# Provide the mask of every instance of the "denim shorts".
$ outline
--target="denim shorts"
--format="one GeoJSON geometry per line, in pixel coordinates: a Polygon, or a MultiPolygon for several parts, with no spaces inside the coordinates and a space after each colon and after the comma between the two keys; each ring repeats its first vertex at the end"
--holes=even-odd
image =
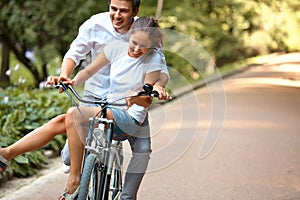
{"type": "Polygon", "coordinates": [[[135,133],[139,130],[141,126],[139,122],[136,120],[130,115],[128,113],[126,110],[114,107],[109,106],[108,109],[110,109],[112,111],[114,118],[115,123],[113,137],[114,140],[122,141],[127,139],[132,136],[135,136],[135,133]]]}

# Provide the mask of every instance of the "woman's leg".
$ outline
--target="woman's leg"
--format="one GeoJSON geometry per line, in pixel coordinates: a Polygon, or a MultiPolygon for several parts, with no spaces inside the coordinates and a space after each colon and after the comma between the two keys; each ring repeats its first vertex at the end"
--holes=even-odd
{"type": "Polygon", "coordinates": [[[70,153],[70,173],[66,185],[67,193],[72,194],[76,190],[80,183],[81,170],[83,157],[84,149],[85,138],[88,126],[89,121],[89,117],[94,116],[96,112],[95,110],[99,111],[99,108],[95,107],[80,107],[80,113],[77,108],[70,108],[67,113],[66,120],[65,119],[68,139],[68,145],[70,153]]]}
{"type": "Polygon", "coordinates": [[[65,123],[65,114],[56,117],[49,121],[49,122],[38,128],[29,133],[19,140],[13,144],[5,148],[0,148],[0,155],[4,157],[5,159],[10,160],[19,155],[30,151],[36,150],[42,147],[52,140],[56,135],[65,133],[66,132],[65,123]]]}

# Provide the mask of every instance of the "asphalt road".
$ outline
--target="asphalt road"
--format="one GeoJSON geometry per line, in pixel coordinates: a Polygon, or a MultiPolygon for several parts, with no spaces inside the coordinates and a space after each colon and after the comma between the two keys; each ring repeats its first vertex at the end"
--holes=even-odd
{"type": "MultiPolygon", "coordinates": [[[[293,200],[300,199],[300,82],[300,55],[296,53],[271,57],[265,65],[252,67],[243,72],[210,84],[185,95],[163,106],[158,107],[150,112],[152,127],[152,143],[153,151],[148,171],[145,176],[139,192],[139,199],[144,200],[183,200],[187,199],[192,200],[293,200]]],[[[2,199],[11,200],[9,199],[19,200],[56,199],[63,188],[66,177],[62,172],[58,160],[52,169],[47,171],[46,175],[36,178],[16,191],[7,195],[2,199]]],[[[129,152],[127,145],[124,149],[129,152]]],[[[129,161],[127,157],[125,164],[129,161]]]]}

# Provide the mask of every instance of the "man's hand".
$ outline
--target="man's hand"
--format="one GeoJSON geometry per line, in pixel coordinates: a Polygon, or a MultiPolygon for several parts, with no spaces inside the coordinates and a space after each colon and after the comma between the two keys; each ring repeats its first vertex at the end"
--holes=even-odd
{"type": "MultiPolygon", "coordinates": [[[[47,86],[48,85],[59,85],[60,82],[62,82],[67,85],[69,84],[72,85],[74,84],[74,80],[73,82],[70,78],[66,77],[53,76],[49,76],[47,79],[47,81],[45,85],[47,86]]],[[[59,90],[60,94],[61,92],[62,94],[63,90],[61,87],[59,90]]]]}
{"type": "Polygon", "coordinates": [[[154,90],[158,92],[159,94],[159,95],[158,99],[161,100],[169,100],[169,95],[164,86],[161,85],[156,83],[155,85],[154,83],[153,90],[154,90]]]}

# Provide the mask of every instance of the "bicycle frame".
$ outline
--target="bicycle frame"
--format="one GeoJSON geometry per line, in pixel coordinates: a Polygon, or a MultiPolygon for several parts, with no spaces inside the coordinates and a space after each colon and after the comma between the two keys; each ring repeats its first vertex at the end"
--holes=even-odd
{"type": "MultiPolygon", "coordinates": [[[[94,180],[94,186],[100,190],[92,189],[96,195],[92,195],[96,198],[94,199],[109,200],[109,194],[111,193],[115,200],[121,193],[122,189],[122,162],[121,158],[122,148],[122,143],[119,141],[113,141],[113,135],[114,121],[106,118],[106,108],[102,103],[103,108],[101,113],[101,117],[91,117],[90,119],[88,133],[86,139],[85,151],[84,156],[83,165],[85,167],[85,162],[87,158],[90,154],[95,154],[99,158],[100,164],[97,168],[101,177],[98,177],[94,180]],[[113,177],[117,180],[112,183],[114,184],[111,188],[111,183],[110,185],[113,170],[117,170],[115,173],[117,177],[113,177]],[[97,128],[95,128],[95,124],[99,124],[97,128]],[[105,138],[104,144],[102,144],[103,138],[105,138]]],[[[84,173],[85,168],[83,166],[82,173],[84,173]]],[[[98,172],[95,172],[97,175],[98,176],[98,172]]]]}

